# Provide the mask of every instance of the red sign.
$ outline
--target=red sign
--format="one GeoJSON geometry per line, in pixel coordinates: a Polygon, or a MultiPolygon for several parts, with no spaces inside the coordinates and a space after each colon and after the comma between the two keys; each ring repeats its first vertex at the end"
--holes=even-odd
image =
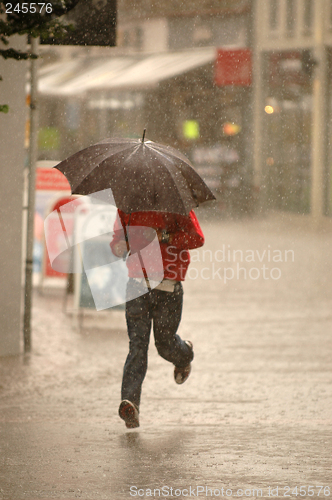
{"type": "MultiPolygon", "coordinates": [[[[48,247],[52,249],[55,254],[61,251],[57,252],[59,243],[57,236],[57,228],[59,224],[59,217],[57,214],[62,206],[69,204],[67,212],[65,216],[66,218],[66,231],[69,238],[72,234],[74,226],[74,212],[76,207],[83,202],[75,196],[65,196],[56,201],[49,212],[54,214],[54,219],[48,222],[50,234],[52,231],[52,225],[54,226],[53,237],[48,239],[48,247]],[[71,203],[76,200],[76,203],[71,203]]],[[[45,243],[44,253],[43,274],[47,277],[63,277],[67,276],[67,272],[58,272],[52,268],[48,252],[45,243]]],[[[70,255],[67,253],[62,256],[62,263],[57,265],[63,269],[69,269],[69,261],[70,255]]]]}
{"type": "Polygon", "coordinates": [[[218,86],[241,86],[243,87],[250,86],[252,82],[252,55],[250,49],[244,48],[246,49],[217,49],[217,56],[215,64],[215,84],[218,86]]]}
{"type": "Polygon", "coordinates": [[[64,190],[67,191],[71,191],[70,186],[66,178],[60,171],[55,168],[37,168],[36,175],[36,190],[45,190],[60,191],[64,190]]]}

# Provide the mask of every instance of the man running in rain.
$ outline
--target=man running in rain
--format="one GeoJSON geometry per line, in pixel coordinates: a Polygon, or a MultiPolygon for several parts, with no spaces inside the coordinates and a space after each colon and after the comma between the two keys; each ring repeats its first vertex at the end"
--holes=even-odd
{"type": "Polygon", "coordinates": [[[129,226],[144,226],[143,236],[146,240],[146,244],[154,238],[157,233],[161,253],[164,277],[161,283],[155,288],[146,293],[142,294],[142,287],[146,286],[147,279],[142,278],[142,269],[137,270],[137,261],[131,258],[127,260],[129,279],[127,287],[126,318],[129,341],[129,352],[124,366],[121,395],[122,401],[119,408],[119,415],[125,422],[127,428],[134,428],[139,426],[139,410],[142,384],[147,370],[148,349],[152,322],[155,342],[159,355],[174,365],[174,378],[177,385],[185,382],[189,376],[194,355],[192,342],[181,339],[177,333],[181,318],[183,298],[183,291],[181,282],[185,280],[185,276],[190,262],[189,249],[201,247],[204,243],[204,236],[197,219],[193,211],[187,216],[162,212],[136,212],[128,215],[118,209],[118,216],[114,229],[114,236],[110,244],[112,251],[116,256],[121,257],[129,250],[124,235],[129,226]],[[130,301],[131,296],[137,297],[130,301]]]}

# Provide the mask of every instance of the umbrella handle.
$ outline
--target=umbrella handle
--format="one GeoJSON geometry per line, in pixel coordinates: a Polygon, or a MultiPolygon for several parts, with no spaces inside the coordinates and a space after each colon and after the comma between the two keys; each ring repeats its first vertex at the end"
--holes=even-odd
{"type": "MultiPolygon", "coordinates": [[[[144,265],[140,251],[137,252],[137,253],[146,283],[149,292],[151,292],[151,287],[149,281],[144,265]]],[[[129,242],[126,227],[126,225],[124,225],[124,229],[125,239],[127,245],[128,253],[123,255],[123,260],[127,259],[126,258],[126,254],[127,256],[130,252],[129,242]]],[[[128,228],[130,224],[131,214],[129,214],[128,226],[128,228]]]]}
{"type": "Polygon", "coordinates": [[[129,241],[128,243],[128,239],[126,236],[125,242],[126,240],[127,249],[128,250],[124,252],[122,256],[122,258],[125,262],[127,256],[127,254],[128,256],[130,252],[129,241]]]}
{"type": "MultiPolygon", "coordinates": [[[[126,228],[126,224],[124,224],[124,232],[125,240],[127,247],[127,252],[124,252],[123,257],[122,255],[123,260],[126,260],[126,256],[130,253],[130,249],[128,237],[126,228]]],[[[130,224],[131,214],[129,214],[128,226],[128,228],[130,224]]]]}

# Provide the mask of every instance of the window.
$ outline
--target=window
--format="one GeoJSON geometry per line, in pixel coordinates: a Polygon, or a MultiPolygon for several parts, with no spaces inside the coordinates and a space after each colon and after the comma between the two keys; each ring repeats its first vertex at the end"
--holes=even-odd
{"type": "Polygon", "coordinates": [[[275,31],[278,29],[279,19],[279,11],[280,9],[279,0],[270,0],[269,24],[269,26],[271,31],[275,31]]]}
{"type": "Polygon", "coordinates": [[[295,23],[295,0],[287,0],[286,7],[286,27],[288,35],[292,35],[294,33],[295,23]]]}
{"type": "Polygon", "coordinates": [[[144,33],[142,27],[138,26],[136,26],[135,31],[135,42],[136,48],[140,50],[143,49],[144,39],[144,33]]]}
{"type": "MultiPolygon", "coordinates": [[[[306,33],[310,33],[312,29],[313,23],[313,1],[311,0],[304,0],[303,24],[305,34],[306,33]]],[[[332,10],[330,7],[330,15],[331,17],[332,10]]],[[[331,20],[330,23],[331,25],[331,20]]]]}

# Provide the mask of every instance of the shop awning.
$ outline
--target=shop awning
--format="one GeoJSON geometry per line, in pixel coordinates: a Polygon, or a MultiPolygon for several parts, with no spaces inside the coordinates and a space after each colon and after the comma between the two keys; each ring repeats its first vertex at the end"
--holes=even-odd
{"type": "Polygon", "coordinates": [[[178,52],[170,52],[147,55],[127,56],[114,56],[97,60],[90,58],[76,59],[72,61],[55,63],[41,68],[39,74],[39,92],[45,95],[72,96],[80,95],[93,90],[122,89],[131,89],[151,87],[162,81],[187,72],[214,61],[216,57],[216,49],[212,47],[207,47],[178,52]]]}

